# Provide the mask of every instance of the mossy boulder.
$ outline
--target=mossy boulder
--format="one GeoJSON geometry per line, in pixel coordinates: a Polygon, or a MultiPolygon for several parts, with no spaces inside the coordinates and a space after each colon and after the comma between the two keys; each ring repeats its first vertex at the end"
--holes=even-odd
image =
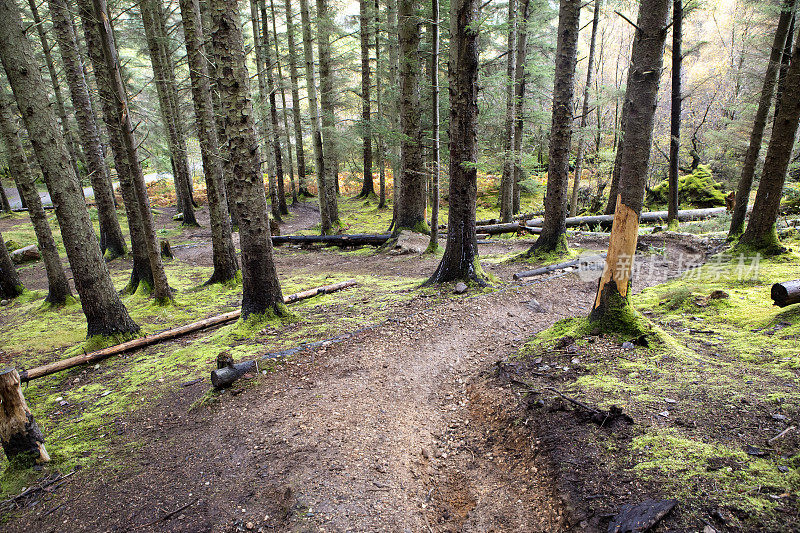
{"type": "MultiPolygon", "coordinates": [[[[725,206],[725,196],[720,183],[714,180],[710,168],[706,165],[699,165],[691,174],[679,177],[678,184],[678,194],[680,206],[690,206],[698,208],[707,208],[725,206]]],[[[668,204],[668,193],[669,187],[668,180],[664,180],[647,193],[647,203],[649,207],[668,204]]]]}

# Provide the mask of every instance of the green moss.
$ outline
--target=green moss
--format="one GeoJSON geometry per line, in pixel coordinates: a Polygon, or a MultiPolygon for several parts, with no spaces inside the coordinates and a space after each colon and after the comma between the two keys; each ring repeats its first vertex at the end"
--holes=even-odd
{"type": "MultiPolygon", "coordinates": [[[[678,184],[678,198],[681,205],[689,205],[699,208],[707,208],[725,205],[725,196],[722,191],[721,184],[713,179],[711,169],[706,165],[699,165],[692,174],[679,177],[678,184]]],[[[669,182],[665,180],[648,192],[646,203],[650,206],[662,206],[668,202],[669,182]]]]}
{"type": "Polygon", "coordinates": [[[593,330],[602,333],[632,337],[644,334],[652,333],[645,319],[632,305],[628,298],[623,297],[610,282],[604,289],[604,294],[602,298],[603,305],[593,310],[590,316],[590,321],[593,330]]]}

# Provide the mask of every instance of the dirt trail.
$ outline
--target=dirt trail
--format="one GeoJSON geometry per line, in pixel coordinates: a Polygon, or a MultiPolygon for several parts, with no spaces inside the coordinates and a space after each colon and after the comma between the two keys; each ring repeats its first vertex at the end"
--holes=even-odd
{"type": "MultiPolygon", "coordinates": [[[[344,531],[558,531],[559,516],[546,483],[530,473],[533,456],[529,439],[519,439],[518,447],[495,439],[489,406],[472,404],[475,394],[467,380],[522,343],[524,339],[572,310],[559,303],[552,313],[536,313],[525,305],[534,296],[556,301],[572,291],[588,304],[590,292],[574,292],[575,281],[560,277],[544,283],[437,304],[433,310],[418,312],[423,303],[416,301],[399,318],[342,343],[304,354],[246,387],[238,395],[227,394],[209,408],[186,410],[191,398],[174,398],[136,423],[119,442],[131,440],[132,434],[147,444],[129,456],[117,475],[112,469],[80,473],[81,481],[67,485],[57,497],[9,524],[9,530],[72,531],[123,531],[150,523],[188,503],[197,502],[170,518],[139,530],[178,531],[234,531],[245,530],[344,531]]],[[[187,395],[201,396],[206,384],[198,384],[187,395]]]]}

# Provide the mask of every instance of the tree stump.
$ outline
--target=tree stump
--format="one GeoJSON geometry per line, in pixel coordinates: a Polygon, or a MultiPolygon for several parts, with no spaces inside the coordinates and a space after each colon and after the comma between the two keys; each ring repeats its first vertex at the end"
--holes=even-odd
{"type": "Polygon", "coordinates": [[[27,405],[20,386],[20,378],[18,372],[14,369],[6,369],[0,372],[0,441],[9,461],[15,460],[27,465],[38,463],[50,462],[50,458],[44,446],[44,437],[27,405]]]}
{"type": "Polygon", "coordinates": [[[161,248],[161,257],[165,259],[174,259],[174,255],[172,251],[170,243],[168,239],[163,239],[160,244],[161,248]]]}

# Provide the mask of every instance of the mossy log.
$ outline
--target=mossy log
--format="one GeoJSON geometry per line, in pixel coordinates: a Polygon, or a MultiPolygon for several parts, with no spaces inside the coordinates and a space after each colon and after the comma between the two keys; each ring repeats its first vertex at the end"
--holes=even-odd
{"type": "MultiPolygon", "coordinates": [[[[724,206],[719,208],[695,209],[678,211],[678,220],[682,222],[687,221],[700,220],[723,215],[728,211],[724,206]]],[[[586,225],[592,226],[593,225],[608,224],[614,221],[614,215],[596,215],[592,216],[586,216],[570,217],[566,218],[566,226],[571,227],[586,225]]],[[[639,224],[657,223],[666,222],[668,214],[667,211],[642,212],[639,218],[639,224]]],[[[542,227],[544,220],[543,218],[537,218],[526,221],[527,226],[532,227],[542,227]]]]}
{"type": "Polygon", "coordinates": [[[9,461],[20,461],[25,466],[29,466],[33,463],[40,463],[49,462],[50,458],[44,446],[44,438],[23,395],[20,385],[20,376],[15,369],[6,369],[0,372],[0,442],[9,461]]]}
{"type": "MultiPolygon", "coordinates": [[[[203,329],[235,320],[241,316],[241,310],[236,310],[165,331],[149,336],[139,338],[103,349],[47,364],[24,371],[20,373],[20,379],[25,382],[77,366],[102,360],[109,357],[178,337],[203,329]]],[[[317,295],[332,293],[356,285],[355,279],[319,287],[289,295],[284,297],[284,303],[288,304],[310,298],[317,295]]]]}
{"type": "Polygon", "coordinates": [[[280,236],[272,235],[272,241],[273,245],[289,244],[322,244],[330,246],[337,246],[342,247],[368,245],[377,246],[382,246],[391,238],[390,234],[344,234],[340,235],[294,235],[280,236]]]}
{"type": "Polygon", "coordinates": [[[774,284],[771,289],[771,297],[775,305],[781,307],[785,307],[793,304],[800,303],[800,279],[774,284]]]}

